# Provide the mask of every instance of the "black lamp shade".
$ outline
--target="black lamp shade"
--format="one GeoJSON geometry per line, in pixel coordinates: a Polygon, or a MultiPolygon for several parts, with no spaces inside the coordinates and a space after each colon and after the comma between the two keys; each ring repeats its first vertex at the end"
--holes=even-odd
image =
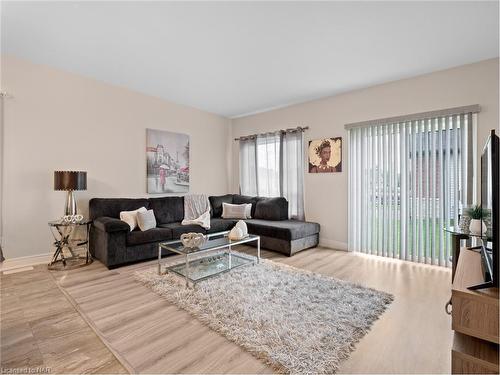
{"type": "Polygon", "coordinates": [[[75,190],[87,190],[87,172],[83,171],[54,171],[54,190],[72,191],[75,190]]]}

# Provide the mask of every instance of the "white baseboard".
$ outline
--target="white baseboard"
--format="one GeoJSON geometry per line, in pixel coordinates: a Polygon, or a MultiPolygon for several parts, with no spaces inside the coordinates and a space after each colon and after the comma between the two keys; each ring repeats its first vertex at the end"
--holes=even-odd
{"type": "Polygon", "coordinates": [[[7,259],[0,263],[0,271],[5,271],[20,268],[32,266],[40,264],[48,264],[50,261],[53,254],[51,253],[46,253],[44,254],[40,254],[29,256],[20,257],[7,259]]]}
{"type": "Polygon", "coordinates": [[[346,243],[339,241],[322,238],[320,236],[319,242],[319,246],[320,246],[337,250],[341,250],[346,251],[348,250],[348,246],[347,243],[346,243]]]}

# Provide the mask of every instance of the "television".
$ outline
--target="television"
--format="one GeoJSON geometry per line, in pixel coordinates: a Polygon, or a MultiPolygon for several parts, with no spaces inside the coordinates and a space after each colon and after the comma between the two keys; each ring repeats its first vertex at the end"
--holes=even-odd
{"type": "Polygon", "coordinates": [[[483,221],[487,229],[487,233],[481,237],[481,252],[482,266],[485,282],[468,288],[474,290],[499,286],[500,238],[500,192],[499,188],[500,168],[500,140],[493,129],[484,147],[481,157],[481,206],[485,214],[483,221]]]}

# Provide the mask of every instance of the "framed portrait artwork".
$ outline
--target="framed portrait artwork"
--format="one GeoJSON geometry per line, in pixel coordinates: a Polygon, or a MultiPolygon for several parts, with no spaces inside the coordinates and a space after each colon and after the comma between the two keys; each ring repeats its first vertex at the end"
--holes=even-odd
{"type": "Polygon", "coordinates": [[[335,137],[333,138],[326,138],[309,141],[308,152],[308,161],[309,173],[325,173],[342,172],[342,137],[335,137]]]}

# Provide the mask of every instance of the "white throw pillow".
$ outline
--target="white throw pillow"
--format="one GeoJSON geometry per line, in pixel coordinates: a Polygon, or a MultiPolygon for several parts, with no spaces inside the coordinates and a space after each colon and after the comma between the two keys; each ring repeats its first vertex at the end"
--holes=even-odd
{"type": "Polygon", "coordinates": [[[244,204],[246,205],[245,212],[246,219],[251,219],[251,214],[252,204],[244,204]]]}
{"type": "Polygon", "coordinates": [[[251,218],[251,210],[252,204],[235,204],[223,203],[222,206],[223,207],[222,218],[231,219],[247,219],[251,218]]]}
{"type": "Polygon", "coordinates": [[[156,221],[155,217],[154,212],[153,210],[148,210],[144,212],[142,211],[138,211],[137,214],[137,222],[139,227],[141,231],[145,231],[149,229],[156,228],[156,221]]]}
{"type": "Polygon", "coordinates": [[[131,211],[124,211],[120,212],[120,220],[121,220],[127,223],[130,227],[130,231],[133,231],[137,226],[137,213],[140,212],[144,212],[148,210],[144,207],[139,208],[139,209],[131,211]]]}

